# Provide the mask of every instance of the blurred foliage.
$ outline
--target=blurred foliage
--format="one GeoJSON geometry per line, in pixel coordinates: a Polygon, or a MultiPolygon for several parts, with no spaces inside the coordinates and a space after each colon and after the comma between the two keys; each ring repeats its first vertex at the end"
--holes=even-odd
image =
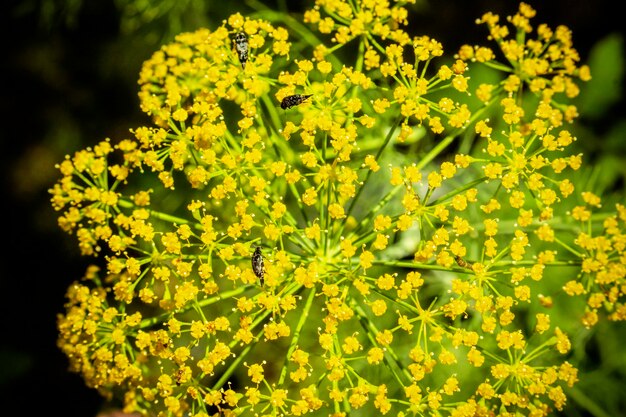
{"type": "MultiPolygon", "coordinates": [[[[576,145],[588,163],[570,179],[581,189],[588,189],[603,196],[604,204],[625,203],[624,186],[626,182],[626,115],[624,111],[624,42],[622,34],[614,33],[596,42],[589,53],[588,63],[592,71],[592,80],[581,87],[581,93],[575,102],[581,115],[573,130],[578,139],[576,145]]],[[[626,356],[623,343],[626,338],[626,326],[622,323],[603,323],[589,331],[581,329],[573,340],[572,358],[577,362],[584,377],[568,394],[573,401],[562,415],[577,417],[587,416],[604,417],[626,415],[626,398],[622,395],[626,385],[626,356]]],[[[563,323],[568,321],[567,312],[572,310],[564,309],[563,323]]]]}
{"type": "Polygon", "coordinates": [[[624,58],[623,54],[624,44],[622,37],[616,34],[613,34],[597,42],[590,54],[588,64],[593,70],[593,78],[589,83],[582,87],[578,105],[579,111],[586,119],[597,120],[622,98],[624,66],[624,58]]]}
{"type": "MultiPolygon", "coordinates": [[[[211,3],[201,0],[166,0],[162,1],[150,0],[113,0],[113,4],[119,13],[119,24],[120,34],[125,36],[140,33],[154,41],[161,42],[171,38],[179,32],[204,25],[208,23],[207,15],[211,3]]],[[[20,15],[33,13],[38,15],[38,19],[42,27],[48,30],[53,30],[59,27],[74,29],[80,25],[81,14],[90,8],[94,7],[93,3],[81,0],[29,0],[21,3],[15,10],[16,14],[20,15]]]]}
{"type": "Polygon", "coordinates": [[[126,34],[147,31],[148,35],[157,39],[170,38],[189,27],[198,27],[206,23],[207,5],[204,0],[167,0],[163,1],[145,0],[115,0],[115,4],[120,11],[120,29],[122,34],[126,34]],[[166,32],[161,30],[167,28],[166,32]]]}

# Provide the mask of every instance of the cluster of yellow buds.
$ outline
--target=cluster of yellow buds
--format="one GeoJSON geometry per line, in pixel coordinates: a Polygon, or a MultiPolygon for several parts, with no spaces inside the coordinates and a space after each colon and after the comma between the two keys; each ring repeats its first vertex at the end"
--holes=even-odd
{"type": "Polygon", "coordinates": [[[316,31],[291,44],[289,29],[235,13],[218,28],[181,34],[145,62],[139,78],[141,107],[153,123],[131,130],[132,136],[78,151],[58,165],[62,177],[50,190],[61,228],[76,236],[82,253],[103,260],[68,289],[66,312],[58,317],[59,345],[75,371],[107,397],[120,396],[125,411],[160,416],[246,416],[355,415],[546,416],[566,406],[566,390],[580,378],[567,355],[572,346],[567,333],[577,326],[594,326],[600,319],[626,320],[626,206],[602,207],[601,196],[579,189],[571,174],[585,163],[568,126],[579,114],[569,100],[579,94],[578,82],[590,80],[590,69],[580,63],[568,28],[530,25],[536,11],[523,2],[505,24],[489,12],[476,21],[487,26],[494,47],[465,45],[445,64],[442,44],[427,36],[411,37],[404,29],[412,1],[318,0],[303,18],[316,31]],[[584,300],[572,323],[555,323],[550,314],[570,295],[584,300]],[[485,67],[500,74],[492,83],[473,83],[472,75],[485,67]],[[349,44],[356,49],[349,63],[342,53],[349,44]]]}

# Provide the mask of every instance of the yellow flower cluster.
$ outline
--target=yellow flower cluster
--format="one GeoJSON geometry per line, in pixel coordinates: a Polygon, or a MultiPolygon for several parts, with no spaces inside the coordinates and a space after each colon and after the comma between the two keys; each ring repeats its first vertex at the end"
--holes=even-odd
{"type": "Polygon", "coordinates": [[[304,415],[311,412],[340,417],[359,409],[363,415],[546,416],[566,405],[565,386],[572,386],[580,376],[565,355],[571,350],[566,323],[553,322],[550,308],[557,309],[560,295],[583,296],[587,303],[577,315],[583,325],[592,327],[607,310],[609,320],[626,320],[626,207],[602,210],[601,197],[577,188],[570,174],[583,164],[583,156],[572,152],[575,140],[567,125],[578,113],[566,100],[578,94],[577,79],[589,80],[589,68],[580,66],[567,28],[538,27],[536,40],[531,40],[533,9],[523,2],[509,21],[514,33],[490,12],[481,17],[507,63],[496,62],[496,53],[484,46],[462,47],[452,64],[436,64],[444,47],[431,37],[411,37],[397,27],[407,22],[406,1],[318,1],[304,19],[323,34],[332,33],[335,46],[316,45],[311,58],[292,51],[287,29],[236,14],[215,29],[182,34],[146,61],[139,77],[141,107],[154,123],[132,130],[133,138],[103,142],[74,154],[58,165],[62,177],[50,190],[61,228],[77,237],[82,254],[102,257],[105,268],[90,268],[82,281],[68,288],[66,312],[59,317],[59,345],[88,384],[108,396],[121,394],[125,411],[160,416],[304,415]],[[502,71],[502,79],[492,84],[472,85],[470,75],[483,65],[502,71]],[[354,65],[342,62],[337,45],[358,43],[354,65]],[[449,149],[461,135],[474,138],[470,155],[449,149]],[[418,158],[402,150],[426,135],[418,158]]]}
{"type": "Polygon", "coordinates": [[[308,23],[317,29],[320,33],[332,35],[332,43],[345,44],[358,37],[369,38],[372,42],[375,38],[390,39],[401,44],[410,42],[410,36],[399,26],[407,24],[408,11],[406,5],[415,4],[416,0],[403,0],[385,1],[369,0],[357,2],[338,0],[316,0],[314,8],[304,13],[304,22],[308,23]]]}

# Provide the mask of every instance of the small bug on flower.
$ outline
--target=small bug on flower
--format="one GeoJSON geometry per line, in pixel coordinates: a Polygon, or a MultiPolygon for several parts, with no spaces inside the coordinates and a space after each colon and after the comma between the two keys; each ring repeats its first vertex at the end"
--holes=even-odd
{"type": "Polygon", "coordinates": [[[242,68],[246,69],[245,68],[246,63],[248,59],[248,50],[249,50],[247,37],[244,32],[240,32],[236,34],[234,42],[235,42],[235,48],[237,52],[240,63],[242,64],[242,68]]]}
{"type": "Polygon", "coordinates": [[[181,385],[183,377],[184,377],[184,370],[182,369],[180,369],[175,372],[175,377],[176,385],[181,385]]]}
{"type": "Polygon", "coordinates": [[[253,254],[251,259],[252,267],[253,271],[260,281],[260,285],[263,286],[264,284],[264,275],[265,271],[264,266],[264,259],[259,246],[257,246],[253,254]]]}
{"type": "Polygon", "coordinates": [[[472,269],[472,264],[466,261],[461,257],[457,255],[456,254],[455,259],[456,263],[460,266],[459,267],[468,269],[472,269]]]}
{"type": "Polygon", "coordinates": [[[306,95],[294,94],[296,95],[292,95],[284,97],[281,102],[280,107],[284,110],[298,105],[304,102],[309,98],[313,96],[311,95],[306,95]]]}

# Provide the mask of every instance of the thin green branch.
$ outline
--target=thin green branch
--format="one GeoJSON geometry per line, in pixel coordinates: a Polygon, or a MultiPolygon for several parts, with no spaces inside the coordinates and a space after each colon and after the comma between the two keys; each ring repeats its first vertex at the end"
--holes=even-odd
{"type": "Polygon", "coordinates": [[[286,376],[287,372],[287,362],[291,356],[296,347],[303,327],[308,318],[309,313],[315,297],[315,289],[310,289],[305,305],[301,313],[300,319],[297,324],[287,352],[285,359],[285,363],[282,368],[278,383],[278,385],[282,385],[286,376]]]}
{"type": "MultiPolygon", "coordinates": [[[[398,117],[388,132],[383,143],[375,156],[375,160],[378,161],[382,153],[390,141],[393,135],[400,124],[402,117],[398,117]]],[[[368,170],[366,176],[357,193],[351,202],[346,215],[348,217],[350,216],[366,185],[371,176],[372,172],[371,170],[368,170]]],[[[338,234],[340,235],[343,230],[343,226],[338,234]]]]}
{"type": "Polygon", "coordinates": [[[163,322],[174,314],[181,314],[193,308],[203,308],[223,300],[238,296],[248,290],[250,286],[245,285],[236,288],[230,291],[223,292],[213,297],[201,300],[196,303],[190,304],[186,307],[182,309],[167,312],[151,318],[142,320],[137,327],[140,329],[148,328],[155,325],[155,324],[163,322]]]}
{"type": "MultiPolygon", "coordinates": [[[[411,381],[412,377],[410,373],[402,364],[398,356],[391,346],[386,346],[384,350],[384,357],[388,364],[390,369],[398,381],[398,382],[402,387],[404,384],[400,377],[396,372],[394,366],[398,368],[403,376],[409,381],[411,381]]],[[[373,337],[380,332],[377,328],[367,316],[362,307],[352,300],[351,307],[357,315],[361,323],[365,328],[367,334],[371,339],[373,343],[374,341],[373,337]]]]}

